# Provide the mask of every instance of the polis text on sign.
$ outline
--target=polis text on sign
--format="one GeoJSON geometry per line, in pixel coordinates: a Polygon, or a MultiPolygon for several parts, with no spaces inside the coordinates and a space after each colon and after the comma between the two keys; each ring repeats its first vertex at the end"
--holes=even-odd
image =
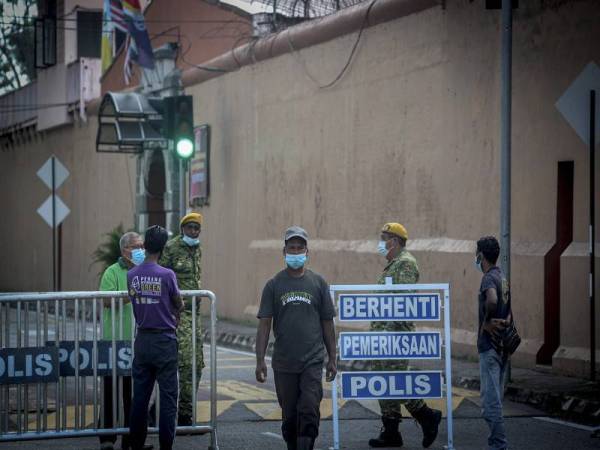
{"type": "Polygon", "coordinates": [[[372,371],[370,372],[342,372],[342,397],[346,399],[405,399],[428,398],[442,398],[442,388],[441,371],[423,371],[401,372],[372,371]]]}

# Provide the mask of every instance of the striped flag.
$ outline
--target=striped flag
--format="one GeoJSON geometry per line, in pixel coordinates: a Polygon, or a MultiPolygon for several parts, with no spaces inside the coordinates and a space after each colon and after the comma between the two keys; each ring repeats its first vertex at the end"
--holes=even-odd
{"type": "Polygon", "coordinates": [[[131,43],[136,45],[129,45],[130,59],[145,68],[154,69],[154,64],[153,51],[145,24],[144,17],[140,5],[139,0],[122,0],[124,17],[128,27],[128,32],[132,39],[131,43]]]}
{"type": "Polygon", "coordinates": [[[110,66],[113,60],[114,50],[113,46],[114,40],[114,30],[116,29],[126,33],[129,31],[126,23],[122,5],[120,0],[104,0],[103,5],[103,14],[102,37],[101,51],[102,65],[102,72],[105,72],[110,66]]]}
{"type": "Polygon", "coordinates": [[[127,34],[128,30],[127,23],[126,23],[122,4],[120,0],[110,0],[110,18],[112,23],[114,27],[127,34]]]}
{"type": "Polygon", "coordinates": [[[111,19],[111,13],[110,0],[104,0],[103,13],[102,35],[101,44],[102,73],[104,73],[112,63],[113,55],[113,25],[111,19]]]}

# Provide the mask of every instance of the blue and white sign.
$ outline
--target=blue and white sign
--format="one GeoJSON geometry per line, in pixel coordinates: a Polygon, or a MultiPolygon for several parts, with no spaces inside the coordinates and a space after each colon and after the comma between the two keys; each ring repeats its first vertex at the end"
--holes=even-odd
{"type": "MultiPolygon", "coordinates": [[[[74,341],[60,341],[58,351],[58,362],[60,366],[60,377],[75,376],[76,356],[74,341]]],[[[130,376],[133,358],[131,345],[131,341],[127,340],[116,340],[115,344],[116,348],[116,368],[117,376],[130,376]]],[[[112,376],[113,361],[112,341],[105,340],[97,341],[97,376],[112,376]]],[[[79,341],[79,376],[93,376],[93,341],[79,341]]],[[[54,345],[54,341],[48,341],[47,346],[54,345]]]]}
{"type": "Polygon", "coordinates": [[[372,293],[370,294],[343,294],[339,296],[339,321],[440,321],[440,295],[435,293],[372,293]]]}
{"type": "Polygon", "coordinates": [[[398,372],[373,371],[369,372],[342,372],[342,398],[347,399],[405,399],[442,398],[442,386],[441,371],[414,371],[398,372]]]}
{"type": "Polygon", "coordinates": [[[340,360],[361,360],[416,359],[441,359],[441,332],[341,332],[339,340],[340,360]]]}
{"type": "Polygon", "coordinates": [[[17,384],[40,382],[52,382],[58,380],[58,352],[56,347],[27,347],[23,348],[6,348],[0,349],[0,385],[17,384]]]}

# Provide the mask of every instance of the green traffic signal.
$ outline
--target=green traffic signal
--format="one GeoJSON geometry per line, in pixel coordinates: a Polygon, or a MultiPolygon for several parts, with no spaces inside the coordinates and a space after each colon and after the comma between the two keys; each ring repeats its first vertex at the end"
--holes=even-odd
{"type": "Polygon", "coordinates": [[[194,152],[193,110],[193,96],[182,95],[180,96],[168,97],[164,99],[164,109],[163,118],[165,137],[174,141],[175,145],[175,152],[176,156],[184,160],[192,159],[194,152]]]}
{"type": "Polygon", "coordinates": [[[193,155],[194,151],[194,147],[193,142],[189,139],[184,137],[176,141],[176,152],[179,157],[183,159],[188,159],[193,155]]]}

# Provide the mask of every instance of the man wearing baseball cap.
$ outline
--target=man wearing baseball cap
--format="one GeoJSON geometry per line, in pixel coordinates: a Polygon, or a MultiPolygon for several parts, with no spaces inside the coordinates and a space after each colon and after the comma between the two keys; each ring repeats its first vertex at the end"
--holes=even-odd
{"type": "MultiPolygon", "coordinates": [[[[161,266],[174,270],[180,290],[201,290],[201,254],[200,236],[202,221],[202,215],[194,212],[183,217],[180,222],[180,234],[172,239],[166,244],[160,262],[161,266]]],[[[196,341],[196,386],[192,386],[193,373],[192,368],[192,299],[187,297],[185,303],[186,309],[182,312],[178,330],[179,352],[179,383],[180,387],[178,415],[178,426],[189,426],[193,424],[192,408],[201,376],[201,371],[204,366],[200,309],[198,304],[196,310],[196,333],[194,337],[196,341]]]]}
{"type": "Polygon", "coordinates": [[[337,372],[335,334],[333,319],[335,313],[327,282],[318,274],[305,267],[308,255],[308,236],[305,230],[297,226],[292,226],[285,231],[283,254],[286,267],[267,282],[263,290],[258,316],[259,320],[256,343],[256,353],[257,361],[255,374],[258,382],[265,382],[267,375],[265,356],[272,324],[275,337],[272,365],[278,401],[282,410],[282,434],[289,450],[312,450],[319,430],[320,413],[319,406],[323,395],[322,376],[325,348],[328,354],[328,361],[326,365],[326,381],[333,381],[337,372]]]}
{"type": "MultiPolygon", "coordinates": [[[[441,411],[429,408],[422,399],[412,399],[408,400],[379,400],[382,417],[383,427],[378,437],[369,440],[369,446],[374,447],[400,447],[404,444],[398,428],[401,417],[401,405],[403,404],[420,425],[423,432],[422,446],[427,448],[433,443],[438,433],[438,427],[441,420],[441,411]]],[[[393,284],[414,284],[418,282],[419,276],[419,270],[415,257],[406,250],[408,235],[406,228],[401,223],[387,223],[382,227],[378,247],[378,252],[385,257],[388,262],[377,282],[384,285],[388,277],[392,279],[393,284]]],[[[395,332],[416,330],[413,322],[371,322],[371,331],[382,331],[395,332]]],[[[372,370],[385,371],[403,371],[408,369],[408,360],[378,360],[371,363],[372,370]]]]}

